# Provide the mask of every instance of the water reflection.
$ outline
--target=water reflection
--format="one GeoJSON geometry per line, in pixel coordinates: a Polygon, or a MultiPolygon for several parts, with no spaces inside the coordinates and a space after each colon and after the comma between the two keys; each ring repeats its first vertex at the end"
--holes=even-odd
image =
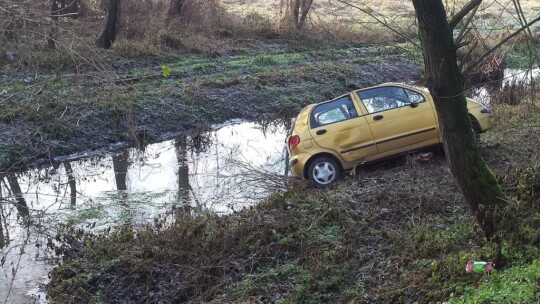
{"type": "Polygon", "coordinates": [[[177,200],[180,204],[180,210],[185,213],[189,213],[191,209],[191,202],[190,195],[191,187],[189,181],[189,172],[188,155],[187,136],[179,136],[175,141],[175,146],[178,165],[178,171],[177,175],[178,179],[178,187],[177,200]]]}
{"type": "Polygon", "coordinates": [[[112,162],[115,182],[118,193],[120,200],[122,204],[127,197],[127,175],[128,171],[129,161],[130,154],[128,150],[124,150],[120,153],[112,154],[112,162]]]}
{"type": "Polygon", "coordinates": [[[70,190],[70,202],[72,206],[76,206],[77,192],[76,181],[70,161],[65,161],[62,163],[65,169],[66,174],[68,178],[68,182],[70,190]]]}
{"type": "Polygon", "coordinates": [[[13,197],[15,200],[15,205],[17,209],[18,213],[21,217],[25,217],[29,215],[29,210],[27,205],[17,178],[16,174],[10,173],[6,175],[9,186],[8,193],[9,193],[8,197],[13,197]]]}
{"type": "Polygon", "coordinates": [[[0,270],[0,302],[21,303],[28,290],[36,286],[48,269],[44,260],[36,261],[35,256],[43,257],[50,255],[44,245],[49,237],[55,237],[54,224],[71,222],[83,228],[89,226],[102,230],[111,225],[145,223],[174,208],[174,212],[186,215],[199,210],[211,210],[217,212],[230,212],[256,202],[278,187],[285,169],[284,154],[286,126],[281,125],[265,128],[253,123],[238,123],[216,126],[212,130],[189,136],[185,135],[163,142],[147,146],[143,152],[132,149],[126,149],[114,154],[105,154],[79,159],[70,158],[60,159],[49,167],[38,168],[25,172],[0,175],[0,255],[6,259],[0,270]],[[21,260],[21,252],[26,253],[21,260]]]}
{"type": "Polygon", "coordinates": [[[503,73],[503,78],[498,81],[482,84],[471,89],[471,94],[474,99],[479,102],[485,105],[489,105],[491,99],[494,94],[502,90],[506,87],[521,84],[528,84],[532,82],[536,78],[540,77],[540,68],[536,68],[532,69],[505,69],[503,73]]]}

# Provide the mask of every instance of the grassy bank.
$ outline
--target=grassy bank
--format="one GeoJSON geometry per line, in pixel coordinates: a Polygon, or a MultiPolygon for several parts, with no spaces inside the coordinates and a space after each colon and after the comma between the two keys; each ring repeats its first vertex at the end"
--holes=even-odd
{"type": "Polygon", "coordinates": [[[540,225],[539,214],[540,115],[537,106],[506,107],[501,104],[497,109],[497,121],[493,130],[483,135],[481,143],[486,158],[512,198],[511,211],[519,215],[521,221],[515,225],[519,233],[505,242],[496,273],[491,276],[465,273],[465,265],[470,259],[491,261],[495,247],[484,240],[450,175],[443,154],[435,152],[432,156],[419,158],[412,155],[364,168],[329,190],[315,190],[299,182],[292,183],[285,192],[275,194],[251,209],[224,216],[208,214],[184,214],[180,209],[146,227],[125,227],[95,235],[65,232],[61,236],[70,242],[63,249],[64,263],[52,271],[49,293],[51,303],[176,303],[180,302],[229,303],[420,303],[449,301],[453,303],[533,303],[538,301],[540,225]]]}
{"type": "Polygon", "coordinates": [[[102,74],[93,72],[82,75],[39,76],[28,84],[26,78],[8,78],[0,83],[1,100],[0,127],[4,140],[0,145],[0,168],[20,167],[37,160],[86,150],[106,147],[110,143],[125,141],[138,145],[163,139],[163,134],[186,131],[235,118],[253,120],[290,118],[306,104],[328,99],[358,87],[372,85],[386,81],[412,81],[418,79],[420,74],[418,59],[406,44],[394,46],[335,45],[312,49],[291,49],[285,44],[275,41],[269,41],[256,47],[251,45],[237,45],[236,53],[214,57],[201,54],[170,55],[151,59],[118,59],[112,66],[117,78],[113,82],[102,74]]]}

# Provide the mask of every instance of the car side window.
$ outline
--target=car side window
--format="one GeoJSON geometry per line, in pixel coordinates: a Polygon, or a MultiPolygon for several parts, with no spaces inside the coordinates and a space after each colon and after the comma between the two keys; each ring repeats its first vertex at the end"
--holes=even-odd
{"type": "Polygon", "coordinates": [[[413,103],[421,103],[426,101],[420,93],[407,89],[399,87],[389,86],[391,87],[382,87],[361,91],[357,91],[357,93],[370,114],[411,105],[413,103]]]}
{"type": "Polygon", "coordinates": [[[332,101],[321,104],[316,106],[312,111],[310,119],[310,124],[312,128],[314,128],[333,123],[357,117],[358,116],[357,111],[354,106],[350,96],[348,95],[332,101]]]}

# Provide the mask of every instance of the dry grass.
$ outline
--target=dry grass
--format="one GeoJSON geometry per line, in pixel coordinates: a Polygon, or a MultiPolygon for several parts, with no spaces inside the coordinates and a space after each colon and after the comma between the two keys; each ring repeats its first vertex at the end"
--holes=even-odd
{"type": "MultiPolygon", "coordinates": [[[[279,0],[270,1],[224,0],[220,1],[186,0],[181,15],[169,17],[170,0],[144,0],[140,1],[124,1],[119,36],[114,47],[120,55],[132,57],[159,54],[170,49],[192,51],[214,55],[225,48],[234,40],[257,37],[272,38],[279,36],[289,40],[299,39],[299,35],[279,27],[283,12],[279,0]]],[[[0,51],[10,50],[17,53],[32,67],[49,68],[78,66],[84,58],[96,56],[82,46],[93,46],[104,22],[104,0],[88,0],[80,2],[84,16],[77,20],[59,18],[57,41],[59,51],[53,61],[45,41],[51,26],[47,21],[49,7],[42,2],[38,4],[27,0],[14,8],[12,0],[2,0],[0,4],[2,19],[0,29],[7,34],[0,37],[3,46],[0,51]],[[79,56],[65,55],[79,52],[79,56]],[[41,54],[35,55],[36,48],[41,54]]],[[[398,0],[380,2],[369,0],[331,0],[327,1],[315,1],[305,25],[304,35],[319,44],[337,41],[355,43],[383,43],[400,42],[416,38],[416,27],[413,7],[410,1],[398,0]]],[[[507,18],[516,11],[512,6],[489,1],[483,3],[478,12],[478,19],[474,24],[484,49],[517,27],[516,18],[507,18]]],[[[522,7],[529,15],[540,9],[540,4],[535,1],[522,2],[522,7]]],[[[464,1],[446,1],[450,16],[462,6],[464,1]]],[[[295,43],[301,44],[306,43],[302,38],[295,43]]]]}

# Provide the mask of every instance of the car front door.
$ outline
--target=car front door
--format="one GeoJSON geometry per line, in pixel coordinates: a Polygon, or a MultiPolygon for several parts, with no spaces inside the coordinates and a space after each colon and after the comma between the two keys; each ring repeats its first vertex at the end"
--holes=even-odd
{"type": "Polygon", "coordinates": [[[377,150],[366,118],[358,115],[359,112],[350,95],[349,94],[331,101],[320,104],[314,107],[310,114],[310,132],[317,144],[323,148],[330,149],[340,154],[345,161],[356,161],[369,156],[376,154],[377,150]]]}
{"type": "Polygon", "coordinates": [[[433,108],[431,103],[426,101],[426,97],[420,92],[411,89],[398,86],[384,86],[364,90],[360,90],[355,92],[359,97],[367,113],[366,117],[374,138],[377,148],[379,154],[395,150],[396,153],[418,147],[437,143],[439,134],[433,108]]]}

